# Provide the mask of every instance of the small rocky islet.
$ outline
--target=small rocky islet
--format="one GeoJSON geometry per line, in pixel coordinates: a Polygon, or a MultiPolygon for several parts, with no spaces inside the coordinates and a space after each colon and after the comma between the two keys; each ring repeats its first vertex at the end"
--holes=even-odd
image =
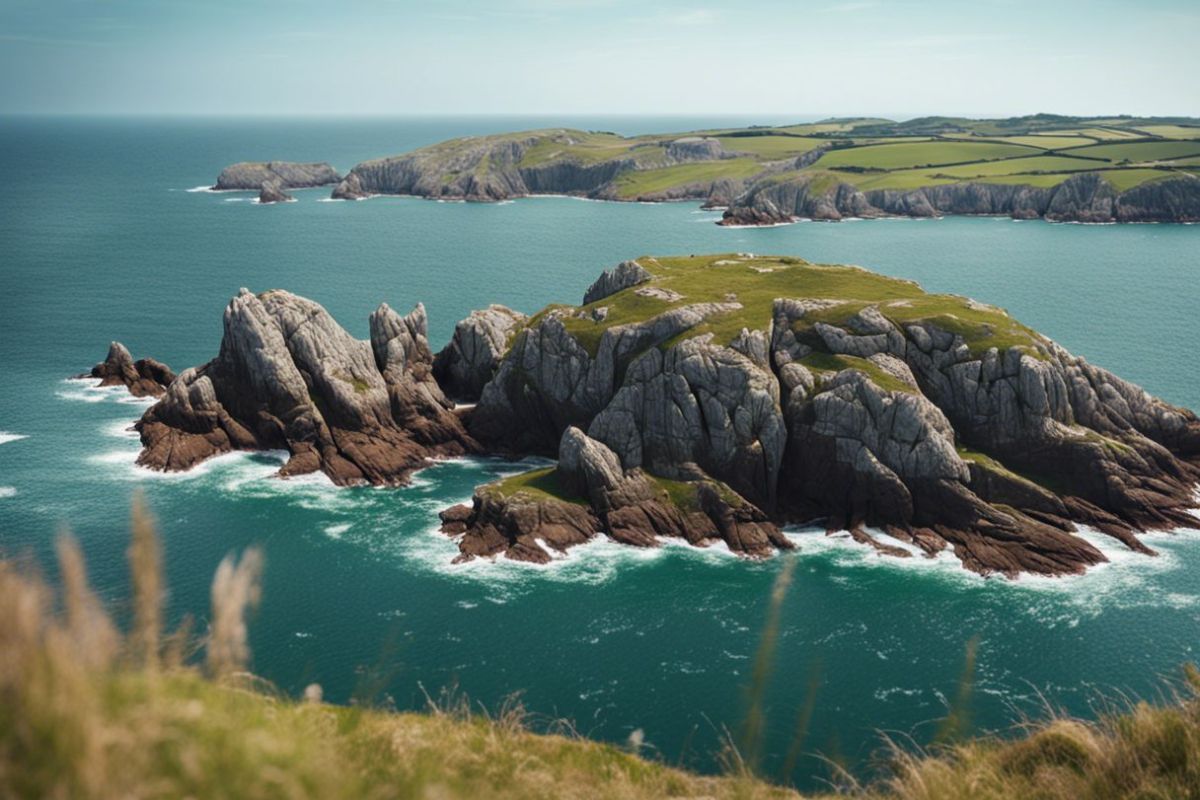
{"type": "Polygon", "coordinates": [[[432,199],[489,202],[540,194],[561,194],[616,201],[694,200],[724,212],[719,225],[774,225],[802,219],[833,220],[890,216],[994,215],[1068,222],[1200,222],[1200,120],[1189,118],[1088,118],[1041,114],[1007,119],[922,118],[901,122],[863,118],[774,127],[765,126],[625,137],[610,132],[550,129],[453,139],[396,156],[363,161],[341,177],[327,164],[258,163],[233,165],[222,172],[215,187],[260,190],[260,202],[288,201],[287,189],[332,184],[334,199],[358,200],[377,195],[406,195],[432,199]]]}
{"type": "Polygon", "coordinates": [[[722,541],[734,552],[757,558],[794,546],[780,526],[816,522],[897,558],[951,551],[968,570],[984,574],[1073,574],[1105,561],[1104,554],[1076,532],[1083,525],[1150,555],[1138,535],[1149,530],[1200,527],[1193,513],[1200,474],[1200,419],[1071,354],[997,308],[959,296],[927,294],[916,284],[849,266],[817,265],[797,258],[726,254],[629,260],[600,275],[579,306],[552,305],[529,318],[499,305],[476,311],[457,325],[449,345],[433,355],[422,305],[403,317],[384,304],[370,315],[370,341],[355,340],[319,304],[284,291],[238,292],[225,311],[223,340],[215,359],[174,376],[155,361],[135,361],[117,343],[91,375],[160,398],[136,424],[143,444],[137,463],[154,470],[185,470],[210,457],[235,450],[282,449],[291,453],[281,477],[321,471],[337,484],[400,485],[434,458],[464,454],[554,457],[557,464],[478,487],[471,504],[442,511],[442,530],[457,540],[462,560],[491,555],[538,562],[599,535],[638,547],[675,537],[700,546],[722,541]],[[910,546],[889,545],[873,529],[910,546]]]}

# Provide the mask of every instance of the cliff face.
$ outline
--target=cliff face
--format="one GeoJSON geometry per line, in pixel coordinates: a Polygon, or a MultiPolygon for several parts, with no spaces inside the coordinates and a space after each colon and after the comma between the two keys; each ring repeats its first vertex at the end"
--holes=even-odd
{"type": "MultiPolygon", "coordinates": [[[[725,151],[718,139],[691,136],[647,146],[640,159],[623,154],[586,160],[567,152],[588,134],[565,130],[454,140],[396,157],[373,160],[357,165],[333,191],[333,198],[360,199],[380,193],[487,202],[541,193],[574,194],[606,199],[618,199],[615,179],[632,171],[731,158],[739,154],[725,151]]],[[[714,180],[675,186],[656,194],[659,199],[706,198],[713,192],[714,180]]],[[[722,195],[732,198],[735,192],[726,190],[722,195]]],[[[740,191],[742,182],[733,182],[740,191]]]]}
{"type": "Polygon", "coordinates": [[[470,418],[470,432],[496,449],[560,455],[564,432],[575,426],[615,455],[624,471],[644,472],[670,480],[713,479],[781,521],[824,519],[831,530],[849,529],[861,540],[897,555],[908,555],[872,539],[863,526],[876,526],[930,554],[949,547],[969,569],[985,573],[1071,573],[1104,560],[1103,554],[1072,532],[1081,523],[1145,552],[1135,533],[1152,528],[1198,527],[1189,511],[1200,474],[1200,423],[1191,412],[1170,406],[1011,321],[1002,311],[963,300],[924,295],[912,287],[876,284],[884,297],[914,293],[911,298],[873,301],[861,287],[847,301],[824,295],[854,275],[830,274],[827,287],[778,298],[739,333],[725,332],[721,320],[759,308],[737,301],[732,294],[749,295],[760,280],[785,292],[786,280],[755,275],[792,271],[800,287],[813,267],[741,257],[706,258],[696,270],[724,270],[731,293],[723,302],[687,302],[703,298],[681,296],[689,278],[669,267],[578,309],[555,309],[517,336],[470,418]],[[657,290],[675,305],[641,320],[611,325],[599,309],[618,315],[624,298],[657,290]]]}
{"type": "Polygon", "coordinates": [[[238,449],[286,449],[292,455],[281,471],[282,476],[322,471],[338,484],[400,484],[430,456],[468,452],[475,448],[431,375],[432,357],[426,338],[426,319],[422,306],[402,318],[384,304],[370,316],[371,342],[354,340],[316,303],[280,290],[257,296],[243,289],[230,303],[224,316],[224,335],[218,356],[207,364],[183,371],[170,385],[163,399],[148,410],[137,425],[144,446],[137,463],[161,471],[185,470],[212,456],[238,449]]]}
{"type": "Polygon", "coordinates": [[[222,170],[213,188],[217,190],[236,190],[259,191],[269,187],[276,191],[324,186],[338,183],[343,179],[328,163],[304,163],[272,161],[268,162],[242,162],[229,166],[222,170]]]}
{"type": "Polygon", "coordinates": [[[1044,218],[1056,221],[1097,222],[1200,222],[1200,179],[1189,176],[1159,180],[1120,193],[1097,173],[1080,173],[1053,187],[1041,188],[1017,184],[989,183],[952,183],[907,190],[886,189],[862,191],[847,183],[839,183],[831,172],[824,175],[801,175],[770,179],[754,185],[733,201],[720,224],[727,225],[776,224],[802,218],[837,220],[847,216],[868,217],[888,215],[926,217],[954,214],[1005,215],[1020,219],[1044,218]]]}
{"type": "Polygon", "coordinates": [[[441,387],[453,398],[468,401],[477,401],[484,386],[491,378],[516,331],[524,325],[527,319],[525,315],[501,305],[493,305],[485,309],[475,311],[457,324],[451,340],[438,354],[433,364],[433,373],[441,387]]]}

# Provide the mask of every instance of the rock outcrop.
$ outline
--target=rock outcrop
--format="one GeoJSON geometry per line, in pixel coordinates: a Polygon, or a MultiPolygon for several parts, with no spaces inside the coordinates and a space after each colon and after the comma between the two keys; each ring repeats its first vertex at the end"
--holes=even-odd
{"type": "Polygon", "coordinates": [[[630,287],[650,280],[652,276],[634,260],[620,262],[614,269],[604,271],[601,275],[588,289],[585,293],[583,303],[587,305],[630,287]]]}
{"type": "Polygon", "coordinates": [[[1200,222],[1200,178],[1188,175],[1155,181],[1119,193],[1100,173],[1079,173],[1053,187],[1037,187],[1015,183],[949,183],[908,190],[886,189],[861,191],[832,172],[780,174],[757,182],[731,203],[719,225],[763,225],[789,222],[799,218],[836,221],[846,217],[973,215],[1001,215],[1021,219],[1045,218],[1049,220],[1099,223],[1120,222],[1200,222]]]}
{"type": "Polygon", "coordinates": [[[438,353],[433,365],[434,375],[441,387],[450,397],[470,403],[478,399],[484,387],[494,374],[515,333],[528,320],[525,315],[501,305],[494,304],[485,309],[475,311],[456,325],[451,341],[438,353]]]}
{"type": "MultiPolygon", "coordinates": [[[[558,449],[560,483],[585,500],[600,529],[617,540],[639,543],[641,534],[621,535],[621,530],[668,535],[670,514],[633,511],[651,498],[642,481],[713,481],[777,523],[820,520],[894,556],[912,553],[869,534],[871,526],[930,555],[948,548],[970,569],[986,574],[1072,574],[1104,560],[1104,554],[1074,532],[1079,524],[1109,534],[1133,549],[1150,552],[1136,537],[1142,530],[1199,526],[1191,512],[1200,475],[1200,420],[1071,355],[997,309],[960,298],[924,295],[914,284],[805,265],[797,260],[738,257],[696,258],[695,271],[724,269],[729,279],[703,285],[683,271],[692,261],[677,258],[668,272],[654,259],[638,261],[649,277],[614,289],[604,277],[584,309],[554,308],[520,333],[482,394],[468,424],[472,433],[497,451],[551,455],[558,449]],[[829,286],[864,284],[846,298],[807,294],[779,297],[734,336],[720,322],[732,314],[752,320],[735,295],[751,296],[758,280],[786,289],[775,273],[794,269],[797,287],[828,276],[829,286]],[[638,322],[609,325],[599,308],[617,307],[652,290],[669,307],[638,322]],[[626,526],[625,517],[655,520],[626,526]],[[889,299],[871,303],[872,290],[889,299]]],[[[779,546],[767,535],[756,540],[779,546]]]]}
{"type": "Polygon", "coordinates": [[[258,199],[259,204],[266,204],[292,201],[294,198],[284,190],[281,181],[277,180],[272,180],[263,183],[258,199]]]}
{"type": "Polygon", "coordinates": [[[723,540],[733,552],[759,558],[794,546],[762,511],[696,470],[696,481],[673,481],[669,486],[638,469],[626,471],[613,451],[572,426],[563,431],[556,467],[537,472],[538,485],[531,491],[529,481],[515,487],[504,482],[481,487],[475,493],[472,507],[456,506],[441,512],[443,533],[457,538],[461,560],[498,555],[517,560],[544,563],[552,559],[552,550],[560,553],[601,533],[620,543],[640,547],[658,546],[663,538],[681,538],[699,547],[723,540]]]}
{"type": "Polygon", "coordinates": [[[278,190],[320,187],[339,183],[343,178],[327,163],[304,163],[277,161],[264,162],[242,162],[225,167],[219,175],[213,189],[223,191],[233,190],[260,191],[268,185],[278,184],[278,190]]]}
{"type": "Polygon", "coordinates": [[[403,318],[384,304],[370,316],[371,342],[355,340],[318,304],[281,290],[255,295],[244,289],[229,304],[224,316],[224,334],[218,356],[208,363],[182,372],[137,424],[143,446],[137,462],[149,468],[168,471],[185,470],[210,457],[233,450],[284,449],[291,455],[279,474],[286,476],[322,471],[336,484],[399,484],[433,457],[471,452],[476,448],[432,376],[432,356],[427,342],[425,313],[422,305],[403,318]]]}
{"type": "Polygon", "coordinates": [[[100,386],[125,386],[134,397],[155,397],[163,395],[169,384],[175,379],[175,375],[166,365],[151,358],[140,359],[135,362],[127,348],[119,342],[111,343],[105,360],[93,366],[90,372],[77,376],[81,378],[92,378],[100,380],[100,386]]]}

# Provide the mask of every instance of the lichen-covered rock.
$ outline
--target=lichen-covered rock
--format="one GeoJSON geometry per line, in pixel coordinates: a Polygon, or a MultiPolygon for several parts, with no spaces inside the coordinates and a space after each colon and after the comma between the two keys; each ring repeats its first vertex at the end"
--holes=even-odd
{"type": "Polygon", "coordinates": [[[176,377],[169,367],[151,358],[140,359],[135,362],[128,350],[123,344],[115,341],[111,343],[105,360],[94,365],[90,372],[77,377],[88,377],[100,380],[100,386],[126,386],[131,394],[136,397],[154,397],[161,396],[176,377]]]}
{"type": "Polygon", "coordinates": [[[138,422],[143,448],[137,463],[158,470],[185,470],[211,456],[237,449],[286,449],[291,456],[280,472],[283,476],[322,471],[338,484],[401,484],[431,456],[459,454],[475,448],[432,378],[423,307],[403,319],[384,305],[371,317],[372,343],[353,339],[319,304],[280,290],[257,296],[244,289],[229,303],[224,320],[224,334],[218,356],[203,366],[184,371],[138,422]]]}
{"type": "Polygon", "coordinates": [[[442,388],[452,397],[469,402],[477,400],[484,387],[494,374],[515,333],[528,320],[525,315],[501,305],[494,304],[485,309],[474,311],[456,325],[452,339],[438,354],[434,362],[434,374],[442,388]]]}

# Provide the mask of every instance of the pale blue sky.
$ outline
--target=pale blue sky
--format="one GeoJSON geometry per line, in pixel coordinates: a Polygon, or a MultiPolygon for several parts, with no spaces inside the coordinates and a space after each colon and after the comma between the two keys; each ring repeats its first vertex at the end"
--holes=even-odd
{"type": "Polygon", "coordinates": [[[1200,3],[1174,0],[1059,2],[1052,0],[835,0],[819,3],[778,0],[655,2],[628,0],[422,0],[0,0],[0,112],[264,114],[550,113],[760,113],[771,116],[964,114],[1005,115],[1037,112],[1200,115],[1200,3]]]}

